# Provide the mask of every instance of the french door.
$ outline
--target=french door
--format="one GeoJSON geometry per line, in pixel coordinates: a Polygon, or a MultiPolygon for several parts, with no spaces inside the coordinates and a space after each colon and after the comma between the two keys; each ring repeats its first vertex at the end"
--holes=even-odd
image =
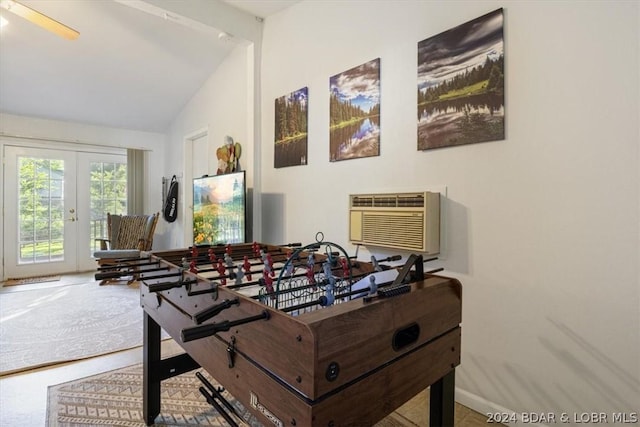
{"type": "Polygon", "coordinates": [[[106,237],[106,212],[117,213],[126,213],[126,156],[5,145],[4,235],[5,278],[34,276],[91,270],[96,267],[92,258],[95,237],[106,237]]]}

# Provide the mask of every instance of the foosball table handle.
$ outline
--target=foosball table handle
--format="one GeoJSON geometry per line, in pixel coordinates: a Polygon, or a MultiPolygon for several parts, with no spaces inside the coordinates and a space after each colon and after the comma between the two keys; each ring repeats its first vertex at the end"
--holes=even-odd
{"type": "Polygon", "coordinates": [[[268,311],[264,310],[261,314],[258,315],[232,321],[225,320],[220,322],[197,326],[183,329],[181,332],[181,338],[183,343],[211,336],[216,334],[219,332],[229,331],[231,327],[237,326],[259,320],[267,320],[271,317],[268,311]]]}

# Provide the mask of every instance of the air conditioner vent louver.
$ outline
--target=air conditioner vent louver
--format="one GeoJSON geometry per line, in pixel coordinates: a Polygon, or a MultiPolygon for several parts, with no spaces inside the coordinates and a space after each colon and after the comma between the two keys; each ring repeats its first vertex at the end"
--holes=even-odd
{"type": "Polygon", "coordinates": [[[440,197],[438,193],[425,192],[418,193],[350,195],[350,239],[351,243],[411,250],[435,254],[439,252],[440,197]]]}

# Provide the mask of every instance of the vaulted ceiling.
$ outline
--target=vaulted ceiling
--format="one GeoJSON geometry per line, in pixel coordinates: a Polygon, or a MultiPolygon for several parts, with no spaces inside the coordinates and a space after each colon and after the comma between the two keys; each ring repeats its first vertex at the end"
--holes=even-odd
{"type": "Polygon", "coordinates": [[[22,3],[81,32],[79,38],[71,41],[55,35],[3,9],[0,13],[9,23],[0,30],[0,111],[6,113],[136,130],[163,132],[189,100],[215,70],[229,52],[261,32],[261,20],[289,6],[298,0],[249,1],[245,0],[187,0],[180,2],[169,0],[103,0],[81,1],[59,0],[23,0],[22,3]]]}

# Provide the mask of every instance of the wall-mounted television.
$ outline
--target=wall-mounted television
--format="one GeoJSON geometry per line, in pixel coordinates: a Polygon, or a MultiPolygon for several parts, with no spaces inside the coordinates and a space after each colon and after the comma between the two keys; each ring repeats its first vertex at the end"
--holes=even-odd
{"type": "Polygon", "coordinates": [[[246,235],[246,186],[245,171],[211,176],[205,176],[193,179],[193,228],[194,244],[199,245],[237,243],[245,243],[246,235]]]}

